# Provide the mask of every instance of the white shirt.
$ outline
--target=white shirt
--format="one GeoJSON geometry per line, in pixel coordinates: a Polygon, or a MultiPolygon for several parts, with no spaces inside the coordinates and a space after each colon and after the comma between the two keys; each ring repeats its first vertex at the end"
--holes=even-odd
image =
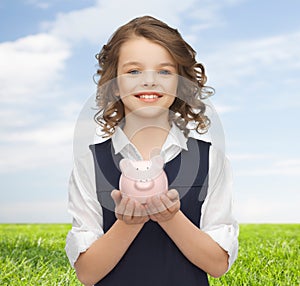
{"type": "MultiPolygon", "coordinates": [[[[92,243],[104,234],[103,229],[103,219],[102,208],[97,198],[93,157],[91,151],[85,155],[76,159],[69,183],[69,195],[68,212],[72,215],[73,219],[72,229],[68,232],[65,249],[70,263],[73,266],[80,254],[88,249],[92,243]]],[[[207,194],[201,209],[201,218],[199,224],[200,229],[209,235],[229,254],[229,265],[227,272],[237,257],[238,251],[238,241],[239,227],[233,216],[232,209],[232,178],[231,169],[228,161],[222,152],[218,150],[212,145],[210,149],[209,158],[209,178],[207,194]]],[[[177,126],[173,125],[165,142],[162,148],[162,154],[166,163],[170,161],[180,153],[183,149],[187,151],[187,139],[177,126]]],[[[141,160],[142,158],[138,151],[123,132],[121,128],[117,128],[111,139],[116,154],[120,153],[123,157],[135,160],[141,160]]]]}

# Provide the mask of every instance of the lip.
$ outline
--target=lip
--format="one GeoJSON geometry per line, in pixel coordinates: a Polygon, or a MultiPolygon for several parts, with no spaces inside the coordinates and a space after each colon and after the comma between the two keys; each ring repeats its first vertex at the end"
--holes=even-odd
{"type": "Polygon", "coordinates": [[[146,103],[154,103],[158,101],[160,101],[158,100],[164,96],[160,93],[156,91],[142,91],[135,94],[134,93],[135,98],[136,98],[140,101],[146,103]]]}
{"type": "Polygon", "coordinates": [[[140,99],[141,99],[142,96],[152,96],[153,94],[154,98],[158,99],[156,98],[161,98],[163,95],[161,93],[154,91],[144,91],[134,94],[134,96],[140,99]]]}

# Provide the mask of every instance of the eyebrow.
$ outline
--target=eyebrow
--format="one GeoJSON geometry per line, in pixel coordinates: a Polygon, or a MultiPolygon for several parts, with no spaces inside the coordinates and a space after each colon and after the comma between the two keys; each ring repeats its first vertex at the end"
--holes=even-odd
{"type": "Polygon", "coordinates": [[[124,67],[132,65],[140,65],[140,63],[135,61],[129,61],[131,62],[126,62],[126,63],[121,66],[124,67]]]}
{"type": "Polygon", "coordinates": [[[176,64],[175,64],[168,62],[164,62],[166,63],[162,63],[158,66],[164,67],[165,66],[169,66],[175,68],[176,68],[176,64]]]}
{"type": "MultiPolygon", "coordinates": [[[[161,63],[157,66],[162,67],[168,66],[172,67],[176,69],[177,66],[174,64],[170,62],[165,62],[161,63]]],[[[136,65],[138,66],[143,65],[139,62],[135,61],[131,61],[129,62],[128,62],[122,65],[122,67],[130,66],[131,65],[136,65]]]]}

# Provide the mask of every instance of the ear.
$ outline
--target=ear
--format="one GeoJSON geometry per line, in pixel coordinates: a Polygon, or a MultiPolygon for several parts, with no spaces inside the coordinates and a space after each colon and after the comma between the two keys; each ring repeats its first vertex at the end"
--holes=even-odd
{"type": "Polygon", "coordinates": [[[120,168],[122,172],[125,172],[133,167],[133,166],[130,160],[128,159],[122,159],[119,164],[120,168]]]}
{"type": "Polygon", "coordinates": [[[152,158],[151,159],[152,164],[154,164],[154,166],[161,169],[162,168],[163,168],[164,163],[163,158],[159,155],[160,156],[155,156],[152,158]]]}

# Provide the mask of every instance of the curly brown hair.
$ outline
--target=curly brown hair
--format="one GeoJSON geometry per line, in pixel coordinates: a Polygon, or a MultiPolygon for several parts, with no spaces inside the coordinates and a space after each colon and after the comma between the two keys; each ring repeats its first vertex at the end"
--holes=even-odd
{"type": "Polygon", "coordinates": [[[170,108],[169,117],[170,121],[174,122],[183,132],[187,137],[190,130],[194,129],[201,134],[206,133],[210,125],[210,119],[205,115],[206,105],[201,101],[214,93],[214,89],[205,85],[207,79],[204,66],[196,61],[196,52],[188,43],[184,41],[177,29],[172,28],[165,23],[151,16],[142,16],[134,19],[117,29],[107,43],[96,56],[99,66],[97,73],[100,78],[97,83],[97,89],[96,100],[99,110],[95,115],[94,120],[101,126],[104,133],[104,137],[110,137],[114,132],[116,127],[125,116],[123,102],[115,95],[118,88],[115,79],[117,76],[117,69],[120,49],[123,43],[135,36],[143,37],[166,48],[177,64],[179,78],[177,94],[178,94],[170,108]]]}

